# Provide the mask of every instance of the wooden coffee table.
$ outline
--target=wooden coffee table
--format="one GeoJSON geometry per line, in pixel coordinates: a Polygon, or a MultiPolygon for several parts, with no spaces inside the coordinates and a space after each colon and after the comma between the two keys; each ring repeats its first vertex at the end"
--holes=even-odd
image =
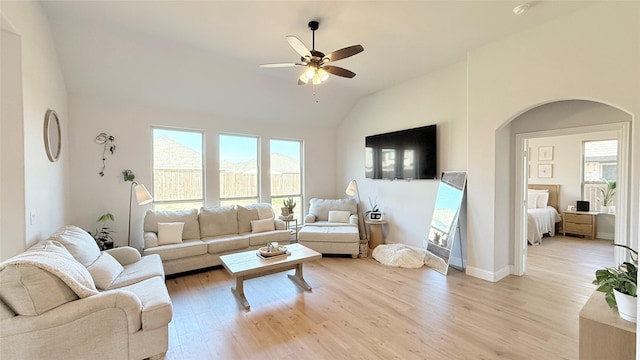
{"type": "Polygon", "coordinates": [[[294,275],[289,274],[288,277],[295,283],[306,291],[310,291],[311,287],[306,282],[303,277],[303,263],[309,261],[320,259],[322,255],[320,253],[299,244],[290,244],[285,246],[292,253],[287,256],[281,256],[269,259],[263,259],[257,256],[258,249],[244,252],[225,255],[220,256],[221,262],[231,275],[236,278],[236,284],[235,288],[230,288],[232,292],[248,311],[251,307],[244,294],[243,283],[246,280],[292,269],[296,270],[294,275]]]}

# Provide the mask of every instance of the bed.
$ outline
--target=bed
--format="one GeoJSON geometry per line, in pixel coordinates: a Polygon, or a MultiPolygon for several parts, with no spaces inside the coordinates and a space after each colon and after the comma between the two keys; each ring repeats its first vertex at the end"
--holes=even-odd
{"type": "Polygon", "coordinates": [[[528,187],[527,201],[528,205],[527,226],[527,240],[529,244],[536,245],[540,245],[545,234],[551,236],[555,236],[556,228],[556,224],[562,220],[558,210],[559,185],[538,185],[530,184],[528,187]]]}

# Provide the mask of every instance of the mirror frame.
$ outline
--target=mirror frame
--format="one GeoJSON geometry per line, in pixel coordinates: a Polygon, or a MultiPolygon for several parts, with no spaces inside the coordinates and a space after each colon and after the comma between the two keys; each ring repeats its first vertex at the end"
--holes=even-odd
{"type": "Polygon", "coordinates": [[[48,158],[50,162],[55,162],[60,158],[62,140],[60,122],[57,114],[55,110],[49,109],[46,113],[44,119],[44,126],[43,130],[44,142],[45,150],[48,158]],[[51,140],[50,136],[52,134],[57,137],[57,145],[56,149],[51,149],[52,138],[51,140]],[[56,127],[53,129],[49,129],[53,126],[56,127]]]}

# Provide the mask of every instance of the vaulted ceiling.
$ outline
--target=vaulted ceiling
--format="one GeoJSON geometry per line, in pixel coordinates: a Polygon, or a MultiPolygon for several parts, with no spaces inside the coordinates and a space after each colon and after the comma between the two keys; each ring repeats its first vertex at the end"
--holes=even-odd
{"type": "Polygon", "coordinates": [[[50,22],[68,91],[72,95],[86,93],[175,108],[206,112],[234,119],[249,119],[281,123],[337,125],[360,98],[464,59],[469,50],[572,12],[594,2],[582,1],[534,1],[526,13],[516,17],[512,9],[523,2],[502,1],[188,1],[42,1],[50,22]],[[334,64],[354,71],[357,75],[353,80],[332,76],[328,82],[317,87],[296,85],[302,67],[268,69],[257,67],[261,63],[298,61],[299,57],[287,43],[285,35],[295,35],[311,48],[311,31],[306,27],[309,20],[319,20],[320,27],[316,34],[316,49],[327,52],[360,43],[366,51],[334,64]]]}

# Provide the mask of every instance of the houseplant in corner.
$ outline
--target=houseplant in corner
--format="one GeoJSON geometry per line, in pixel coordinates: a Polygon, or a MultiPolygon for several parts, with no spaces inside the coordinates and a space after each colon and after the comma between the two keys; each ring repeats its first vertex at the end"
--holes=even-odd
{"type": "Polygon", "coordinates": [[[632,252],[630,253],[632,263],[628,262],[624,262],[616,268],[612,267],[604,269],[597,270],[595,274],[596,278],[593,282],[594,285],[598,285],[597,291],[604,292],[607,304],[612,308],[617,307],[619,314],[623,319],[634,322],[636,321],[637,311],[637,275],[638,255],[637,251],[625,245],[613,244],[615,246],[623,247],[632,252]]]}
{"type": "Polygon", "coordinates": [[[100,216],[97,220],[98,223],[101,223],[101,228],[98,230],[97,228],[93,236],[99,246],[100,250],[104,250],[108,249],[113,248],[113,241],[110,234],[114,231],[105,225],[107,221],[114,221],[114,216],[110,213],[105,213],[100,216]]]}

